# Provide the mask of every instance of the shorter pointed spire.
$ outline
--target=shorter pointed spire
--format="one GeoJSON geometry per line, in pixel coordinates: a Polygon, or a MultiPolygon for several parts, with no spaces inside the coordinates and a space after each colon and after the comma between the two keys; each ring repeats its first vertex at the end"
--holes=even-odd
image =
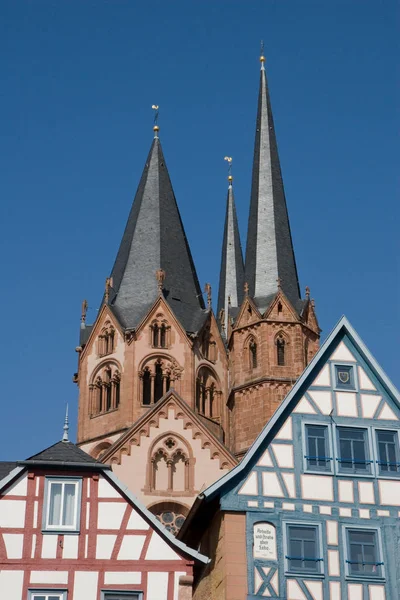
{"type": "Polygon", "coordinates": [[[69,429],[68,410],[68,404],[67,402],[66,409],[65,418],[64,422],[63,431],[63,436],[62,441],[65,442],[69,442],[69,433],[68,435],[69,429]]]}
{"type": "Polygon", "coordinates": [[[244,268],[242,251],[232,184],[233,179],[232,174],[232,158],[227,156],[223,159],[228,162],[228,188],[225,223],[220,276],[217,314],[221,314],[222,308],[225,322],[223,323],[226,332],[229,318],[229,309],[239,307],[243,298],[244,268]]]}

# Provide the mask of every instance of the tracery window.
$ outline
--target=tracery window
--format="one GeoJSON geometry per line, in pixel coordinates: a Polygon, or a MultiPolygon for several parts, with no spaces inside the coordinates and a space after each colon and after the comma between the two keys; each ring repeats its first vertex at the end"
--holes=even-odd
{"type": "Polygon", "coordinates": [[[201,351],[204,358],[211,361],[211,362],[215,362],[217,357],[217,351],[216,342],[213,336],[210,331],[210,327],[207,327],[203,334],[201,346],[201,351]]]}
{"type": "Polygon", "coordinates": [[[160,312],[151,324],[150,327],[151,343],[152,347],[157,348],[166,348],[170,346],[170,327],[165,319],[164,319],[162,314],[160,312]]]}
{"type": "Polygon", "coordinates": [[[196,411],[203,415],[210,418],[218,418],[220,415],[220,403],[221,391],[215,374],[207,367],[201,367],[199,370],[196,382],[196,411]]]}
{"type": "Polygon", "coordinates": [[[182,526],[188,513],[188,509],[179,503],[169,501],[165,501],[152,506],[149,509],[166,528],[169,531],[174,535],[176,535],[182,526]]]}
{"type": "Polygon", "coordinates": [[[150,450],[150,462],[149,460],[150,471],[147,477],[147,491],[152,493],[163,492],[168,492],[178,494],[188,492],[193,489],[193,458],[191,449],[185,440],[174,434],[165,434],[156,440],[150,450]]]}
{"type": "Polygon", "coordinates": [[[89,386],[89,393],[90,411],[92,416],[111,411],[118,408],[120,403],[120,373],[116,366],[112,364],[103,366],[96,374],[92,382],[89,386]]]}
{"type": "Polygon", "coordinates": [[[182,369],[175,363],[166,359],[156,357],[146,362],[144,367],[139,373],[140,389],[139,393],[142,400],[142,405],[152,405],[162,398],[169,390],[174,380],[178,378],[182,369]]]}
{"type": "Polygon", "coordinates": [[[115,348],[115,337],[116,333],[114,328],[111,323],[107,321],[102,329],[98,338],[98,352],[99,356],[107,355],[113,352],[115,348]]]}
{"type": "Polygon", "coordinates": [[[277,355],[277,362],[278,366],[284,366],[285,364],[285,348],[286,344],[285,340],[283,336],[279,336],[276,341],[277,355]]]}
{"type": "Polygon", "coordinates": [[[257,359],[257,344],[253,338],[249,343],[249,353],[250,369],[256,369],[258,364],[257,359]]]}

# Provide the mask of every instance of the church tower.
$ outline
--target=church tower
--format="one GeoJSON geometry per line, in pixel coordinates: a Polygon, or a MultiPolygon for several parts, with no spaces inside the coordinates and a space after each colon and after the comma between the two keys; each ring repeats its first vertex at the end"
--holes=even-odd
{"type": "Polygon", "coordinates": [[[220,308],[227,309],[227,322],[223,324],[227,332],[227,343],[229,355],[229,393],[228,404],[230,419],[228,446],[236,456],[241,457],[267,422],[318,349],[320,332],[308,287],[304,299],[301,298],[274,126],[265,68],[265,57],[260,56],[261,66],[250,206],[244,276],[242,280],[240,244],[233,201],[226,221],[220,284],[220,308]],[[238,284],[244,280],[243,296],[238,284]]]}

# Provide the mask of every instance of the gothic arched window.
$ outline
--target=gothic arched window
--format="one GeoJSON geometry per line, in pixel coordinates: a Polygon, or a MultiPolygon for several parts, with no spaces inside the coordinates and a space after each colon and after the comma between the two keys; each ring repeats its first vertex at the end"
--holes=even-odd
{"type": "Polygon", "coordinates": [[[277,362],[278,366],[284,366],[285,364],[285,349],[286,343],[284,338],[282,337],[278,337],[276,341],[277,355],[277,362]]]}
{"type": "Polygon", "coordinates": [[[201,414],[209,418],[218,418],[220,415],[220,409],[219,409],[221,393],[216,375],[207,367],[203,366],[199,370],[196,382],[196,410],[201,414]]]}
{"type": "Polygon", "coordinates": [[[194,483],[193,456],[193,452],[187,441],[180,436],[174,433],[166,433],[158,437],[153,443],[149,450],[149,465],[147,473],[145,489],[148,493],[167,492],[171,494],[179,495],[183,492],[188,492],[193,490],[194,483]]]}
{"type": "Polygon", "coordinates": [[[257,366],[257,344],[253,338],[249,343],[249,354],[250,368],[254,370],[257,366]]]}
{"type": "Polygon", "coordinates": [[[163,319],[163,315],[160,313],[150,326],[151,338],[151,343],[152,347],[157,348],[165,348],[169,347],[170,343],[170,328],[167,322],[163,319]]]}
{"type": "Polygon", "coordinates": [[[92,416],[104,413],[118,408],[120,403],[120,373],[114,364],[108,364],[101,367],[92,378],[92,382],[89,386],[89,393],[90,411],[92,416]]]}
{"type": "Polygon", "coordinates": [[[171,363],[166,363],[162,358],[156,358],[151,362],[147,362],[146,366],[143,371],[139,372],[140,384],[141,388],[139,394],[142,400],[142,405],[150,405],[155,403],[169,391],[173,379],[179,378],[179,366],[178,369],[178,376],[174,370],[174,365],[171,363]]]}
{"type": "Polygon", "coordinates": [[[108,320],[100,333],[98,340],[98,352],[99,356],[107,355],[113,352],[115,348],[115,329],[108,320]]]}
{"type": "Polygon", "coordinates": [[[151,402],[151,377],[149,369],[145,369],[145,370],[142,377],[143,393],[142,402],[144,405],[149,405],[151,402]]]}

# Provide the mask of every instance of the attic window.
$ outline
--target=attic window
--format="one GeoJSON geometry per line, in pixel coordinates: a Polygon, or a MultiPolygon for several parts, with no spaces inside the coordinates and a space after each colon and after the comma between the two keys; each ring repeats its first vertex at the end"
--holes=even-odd
{"type": "Polygon", "coordinates": [[[168,348],[170,345],[170,327],[166,321],[159,318],[152,322],[150,329],[151,345],[155,348],[168,348]]]}
{"type": "Polygon", "coordinates": [[[279,302],[277,307],[278,311],[278,314],[281,314],[283,309],[281,302],[279,302]]]}
{"type": "Polygon", "coordinates": [[[77,478],[71,478],[67,477],[59,478],[55,478],[47,477],[45,481],[45,498],[43,514],[43,530],[48,532],[63,531],[75,532],[79,531],[79,520],[80,512],[79,508],[82,480],[77,478]]]}

